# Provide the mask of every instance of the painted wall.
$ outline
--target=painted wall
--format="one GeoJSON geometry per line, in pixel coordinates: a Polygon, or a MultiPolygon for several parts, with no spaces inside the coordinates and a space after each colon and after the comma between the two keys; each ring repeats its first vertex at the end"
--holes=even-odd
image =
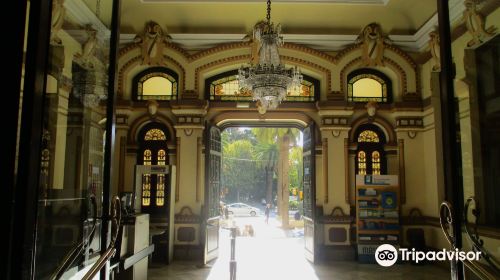
{"type": "MultiPolygon", "coordinates": [[[[406,216],[412,208],[419,208],[424,216],[438,218],[439,206],[444,197],[439,90],[438,74],[432,72],[433,61],[429,60],[419,65],[412,60],[417,54],[408,54],[398,49],[390,48],[385,55],[391,62],[377,69],[389,76],[393,82],[395,102],[403,102],[405,94],[416,93],[427,105],[421,108],[380,108],[376,116],[383,120],[387,134],[395,135],[392,143],[385,148],[391,152],[387,157],[388,174],[400,175],[404,170],[406,200],[402,207],[402,215],[406,216]],[[413,118],[422,120],[422,126],[404,127],[398,124],[398,119],[413,118]],[[404,169],[400,171],[400,155],[398,143],[404,142],[404,169]]],[[[359,68],[360,49],[354,48],[350,51],[326,54],[300,46],[286,45],[281,53],[287,65],[298,65],[303,72],[321,80],[321,102],[314,108],[281,109],[281,112],[303,114],[320,124],[321,137],[328,149],[316,157],[316,204],[323,206],[324,215],[329,215],[334,207],[339,207],[348,215],[354,203],[354,157],[352,153],[345,155],[346,149],[344,139],[349,139],[353,123],[367,120],[366,109],[349,106],[336,106],[326,102],[332,91],[346,95],[346,74],[359,68]],[[326,118],[347,118],[347,125],[325,124],[326,118]],[[328,156],[326,162],[328,169],[324,169],[323,156],[328,156]]],[[[201,214],[205,191],[204,160],[200,147],[204,129],[200,124],[179,124],[179,116],[198,116],[208,121],[213,120],[225,113],[232,114],[244,112],[252,119],[260,118],[254,109],[238,109],[218,104],[208,104],[200,102],[204,95],[204,80],[214,75],[237,68],[248,61],[250,52],[248,43],[221,46],[195,54],[187,54],[171,46],[165,48],[165,65],[178,73],[180,78],[179,89],[181,101],[170,104],[161,102],[159,113],[175,127],[174,136],[178,142],[174,163],[178,167],[178,199],[175,203],[175,212],[188,205],[195,214],[201,214]],[[190,92],[189,100],[183,95],[190,92]]],[[[141,65],[139,46],[132,44],[121,48],[119,64],[120,78],[120,99],[131,100],[132,77],[149,66],[141,65]]],[[[146,115],[145,103],[131,102],[127,108],[134,108],[126,114],[129,122],[118,135],[127,137],[127,152],[125,158],[116,159],[124,162],[123,186],[116,185],[113,189],[131,190],[136,157],[130,139],[130,125],[146,115]]],[[[463,64],[463,49],[469,38],[467,33],[453,42],[454,61],[457,67],[457,79],[462,79],[465,74],[463,64]]],[[[439,228],[425,225],[426,239],[429,246],[436,248],[447,247],[439,228]]],[[[470,130],[469,102],[465,90],[460,96],[461,125],[465,132],[470,130]]],[[[464,177],[466,193],[472,193],[474,172],[464,163],[464,177]]],[[[498,9],[487,18],[487,26],[500,21],[500,13],[498,9]]],[[[498,240],[487,239],[487,245],[497,252],[498,240]]],[[[470,145],[462,145],[463,154],[474,154],[470,145]]],[[[348,150],[355,150],[354,143],[348,142],[348,150]]],[[[119,179],[115,173],[115,181],[119,179]]]]}

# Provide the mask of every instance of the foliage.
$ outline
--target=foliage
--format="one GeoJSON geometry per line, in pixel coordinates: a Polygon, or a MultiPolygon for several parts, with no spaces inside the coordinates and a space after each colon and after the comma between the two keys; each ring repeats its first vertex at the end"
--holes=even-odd
{"type": "Polygon", "coordinates": [[[299,202],[294,200],[290,200],[289,203],[289,209],[292,210],[298,210],[299,206],[299,202]]]}
{"type": "Polygon", "coordinates": [[[276,180],[278,176],[282,176],[285,174],[277,174],[277,164],[280,157],[279,148],[283,135],[288,134],[292,138],[290,142],[289,156],[286,162],[289,162],[289,170],[288,174],[291,187],[302,189],[302,147],[296,145],[299,139],[300,131],[296,129],[280,128],[253,128],[249,129],[233,128],[227,128],[222,134],[222,148],[223,152],[222,163],[222,186],[224,191],[227,190],[224,200],[228,202],[252,200],[256,202],[265,197],[267,201],[274,199],[276,192],[276,180]]]}
{"type": "Polygon", "coordinates": [[[228,190],[226,201],[229,197],[232,200],[238,200],[240,192],[246,197],[253,192],[254,185],[254,181],[257,172],[256,163],[254,159],[255,152],[252,143],[248,140],[236,140],[236,141],[229,143],[223,145],[223,158],[222,162],[223,186],[224,190],[228,190]]]}
{"type": "Polygon", "coordinates": [[[289,158],[290,169],[289,170],[289,181],[290,179],[289,189],[296,188],[299,190],[303,190],[303,182],[302,178],[303,166],[302,147],[296,146],[295,146],[290,149],[289,158]]]}

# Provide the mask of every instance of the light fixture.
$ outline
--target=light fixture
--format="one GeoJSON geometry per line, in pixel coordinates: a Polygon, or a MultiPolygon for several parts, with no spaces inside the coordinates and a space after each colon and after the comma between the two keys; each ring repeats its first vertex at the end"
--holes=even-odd
{"type": "Polygon", "coordinates": [[[296,67],[287,69],[281,63],[278,51],[278,47],[283,46],[283,38],[280,33],[281,29],[280,25],[274,26],[270,19],[271,5],[271,1],[267,0],[267,12],[266,21],[256,25],[253,31],[254,38],[259,44],[257,65],[250,65],[250,67],[241,67],[238,73],[239,87],[251,90],[254,101],[260,101],[259,106],[259,111],[262,115],[268,109],[275,109],[286,97],[288,90],[301,84],[302,80],[302,76],[296,67]]]}

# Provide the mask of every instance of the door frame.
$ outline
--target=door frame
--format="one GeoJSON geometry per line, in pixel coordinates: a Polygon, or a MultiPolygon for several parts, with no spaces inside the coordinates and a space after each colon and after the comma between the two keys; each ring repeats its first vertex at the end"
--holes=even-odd
{"type": "MultiPolygon", "coordinates": [[[[19,126],[18,121],[19,110],[15,110],[15,117],[9,119],[9,131],[6,131],[11,144],[18,142],[17,174],[15,173],[16,167],[16,162],[9,162],[7,170],[12,171],[6,178],[13,178],[9,195],[7,195],[10,221],[8,219],[9,237],[8,254],[4,279],[34,279],[36,266],[36,252],[40,166],[45,89],[49,60],[52,7],[51,0],[30,1],[28,16],[26,0],[20,0],[12,10],[16,15],[17,24],[15,24],[14,43],[8,46],[17,48],[11,52],[18,56],[26,40],[26,60],[16,60],[15,71],[11,71],[14,78],[6,80],[15,86],[11,96],[12,100],[11,105],[20,103],[21,70],[24,63],[24,71],[22,105],[19,126]],[[26,19],[28,19],[27,33],[25,34],[26,19]],[[17,138],[18,128],[20,133],[17,138]]],[[[108,222],[111,202],[110,193],[112,180],[111,169],[114,140],[115,118],[115,104],[117,84],[116,72],[119,36],[120,10],[121,0],[113,0],[110,46],[109,64],[114,66],[108,68],[108,93],[106,115],[106,130],[112,133],[106,133],[105,145],[103,179],[103,203],[102,207],[103,223],[108,222]]],[[[105,248],[109,241],[108,226],[101,226],[101,248],[105,248]]],[[[16,149],[7,149],[9,158],[15,153],[16,149]]],[[[101,279],[107,278],[106,273],[101,273],[101,279]]],[[[103,272],[108,268],[104,267],[103,272]]]]}

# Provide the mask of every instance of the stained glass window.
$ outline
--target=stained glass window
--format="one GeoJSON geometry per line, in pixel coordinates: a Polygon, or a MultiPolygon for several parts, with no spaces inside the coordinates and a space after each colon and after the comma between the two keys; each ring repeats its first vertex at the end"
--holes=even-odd
{"type": "Polygon", "coordinates": [[[151,191],[151,175],[149,174],[144,174],[142,178],[142,205],[144,206],[148,206],[150,205],[151,191]]]}
{"type": "Polygon", "coordinates": [[[390,102],[391,92],[391,83],[388,77],[381,72],[371,69],[359,69],[348,75],[348,101],[355,102],[366,102],[373,101],[385,103],[390,102]]]}
{"type": "Polygon", "coordinates": [[[377,151],[373,151],[372,154],[372,174],[381,174],[381,170],[380,153],[377,151]]]}
{"type": "Polygon", "coordinates": [[[136,76],[133,81],[134,85],[134,96],[136,100],[148,100],[152,99],[159,100],[176,100],[178,95],[178,75],[170,69],[159,67],[147,69],[136,76]]]}
{"type": "MultiPolygon", "coordinates": [[[[142,205],[145,206],[149,206],[150,204],[151,190],[151,174],[143,174],[142,183],[142,205]]],[[[146,165],[151,165],[152,158],[152,154],[150,149],[146,149],[143,154],[143,164],[146,165]]]]}
{"type": "MultiPolygon", "coordinates": [[[[156,205],[158,206],[162,206],[164,205],[165,195],[165,175],[163,174],[159,174],[157,175],[156,194],[156,205]]],[[[165,165],[166,161],[166,154],[165,150],[161,149],[158,152],[158,165],[165,165]]]]}
{"type": "Polygon", "coordinates": [[[143,164],[146,165],[151,165],[151,157],[152,155],[151,150],[147,149],[144,152],[144,157],[143,164]]]}
{"type": "Polygon", "coordinates": [[[367,174],[366,169],[367,164],[366,163],[366,153],[363,151],[359,151],[357,155],[358,163],[358,174],[364,175],[367,174]]]}
{"type": "MultiPolygon", "coordinates": [[[[140,143],[140,152],[138,160],[139,164],[152,166],[159,165],[167,165],[168,161],[167,138],[166,127],[158,123],[150,123],[142,128],[139,135],[140,143]]],[[[144,174],[142,180],[142,211],[153,215],[157,214],[166,213],[165,209],[167,201],[168,177],[163,174],[144,174]]]]}
{"type": "Polygon", "coordinates": [[[358,142],[372,142],[377,143],[380,141],[378,135],[378,134],[371,130],[365,130],[361,132],[358,137],[358,142]]]}
{"type": "Polygon", "coordinates": [[[153,140],[166,140],[166,138],[165,134],[162,130],[158,129],[149,129],[145,135],[144,140],[150,141],[153,140]]]}
{"type": "MultiPolygon", "coordinates": [[[[238,79],[237,71],[230,71],[208,79],[207,78],[206,86],[208,90],[209,100],[228,101],[252,101],[252,94],[250,90],[246,89],[240,89],[238,79]]],[[[291,89],[288,91],[286,101],[305,102],[315,101],[315,96],[316,90],[319,90],[319,81],[303,74],[304,78],[301,85],[291,89]]]]}
{"type": "Polygon", "coordinates": [[[386,174],[386,161],[384,147],[386,143],[386,136],[379,126],[372,123],[366,123],[357,128],[353,136],[357,144],[357,149],[355,161],[355,166],[357,174],[373,174],[377,175],[382,174],[386,174]]]}

